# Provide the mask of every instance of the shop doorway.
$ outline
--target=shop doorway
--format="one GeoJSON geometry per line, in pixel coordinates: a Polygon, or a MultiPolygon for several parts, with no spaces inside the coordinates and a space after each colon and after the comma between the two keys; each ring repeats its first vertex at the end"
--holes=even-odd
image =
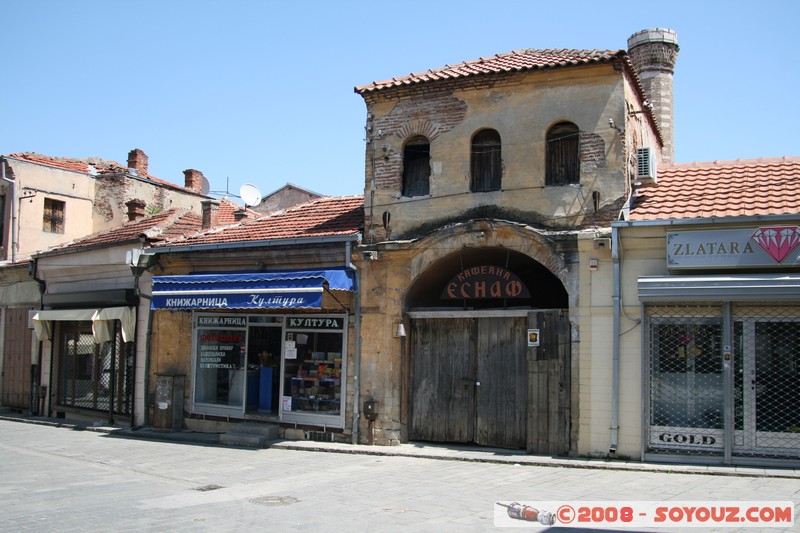
{"type": "Polygon", "coordinates": [[[727,328],[720,308],[692,308],[693,317],[685,307],[665,307],[652,309],[660,315],[650,317],[649,447],[652,452],[723,456],[729,449],[733,460],[741,463],[743,459],[800,457],[800,400],[795,392],[800,386],[800,320],[794,308],[735,307],[727,328]],[[732,351],[731,364],[726,364],[726,355],[732,351]]]}
{"type": "Polygon", "coordinates": [[[735,427],[734,450],[739,453],[750,454],[768,453],[776,455],[790,454],[796,456],[800,453],[800,398],[796,392],[800,387],[800,320],[794,318],[750,318],[734,322],[734,335],[737,351],[742,354],[741,363],[735,366],[734,403],[735,427]]]}
{"type": "Polygon", "coordinates": [[[409,440],[461,443],[526,450],[532,453],[559,454],[568,452],[570,447],[570,396],[571,342],[567,292],[561,280],[543,265],[524,254],[505,248],[464,249],[443,258],[420,275],[407,292],[406,301],[409,326],[407,378],[408,404],[406,424],[409,440]]]}
{"type": "Polygon", "coordinates": [[[259,324],[248,326],[247,351],[248,370],[247,375],[247,394],[246,411],[248,415],[257,415],[278,416],[280,376],[282,325],[259,324]]]}

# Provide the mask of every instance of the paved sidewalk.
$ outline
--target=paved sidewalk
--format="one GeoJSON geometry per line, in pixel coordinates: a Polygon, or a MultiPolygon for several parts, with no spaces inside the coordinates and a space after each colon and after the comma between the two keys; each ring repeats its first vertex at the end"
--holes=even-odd
{"type": "MultiPolygon", "coordinates": [[[[698,465],[581,458],[566,458],[527,454],[505,449],[423,443],[409,443],[396,446],[376,446],[306,441],[279,440],[270,443],[268,447],[279,449],[379,456],[412,457],[443,460],[535,466],[551,466],[611,470],[716,475],[725,476],[800,479],[800,468],[698,465]]],[[[41,417],[0,411],[0,420],[5,420],[115,434],[120,437],[177,442],[215,446],[223,446],[219,434],[164,430],[149,428],[134,429],[128,426],[113,426],[93,424],[67,419],[41,417]]]]}

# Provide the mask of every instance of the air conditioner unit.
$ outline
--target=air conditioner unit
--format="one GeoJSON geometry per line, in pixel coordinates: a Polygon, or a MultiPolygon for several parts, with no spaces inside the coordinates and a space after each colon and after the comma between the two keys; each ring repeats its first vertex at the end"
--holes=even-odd
{"type": "Polygon", "coordinates": [[[636,185],[643,187],[649,186],[657,184],[657,160],[653,148],[649,147],[637,148],[637,166],[636,185]]]}

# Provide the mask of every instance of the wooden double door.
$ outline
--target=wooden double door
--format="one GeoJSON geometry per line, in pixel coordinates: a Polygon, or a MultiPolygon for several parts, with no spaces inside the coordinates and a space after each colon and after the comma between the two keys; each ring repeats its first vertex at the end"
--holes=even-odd
{"type": "Polygon", "coordinates": [[[411,348],[409,434],[411,440],[442,442],[471,443],[486,446],[528,450],[535,453],[565,453],[569,446],[569,357],[568,322],[559,312],[547,311],[507,315],[414,318],[411,323],[411,348]],[[536,346],[529,346],[530,330],[539,332],[536,346]]]}

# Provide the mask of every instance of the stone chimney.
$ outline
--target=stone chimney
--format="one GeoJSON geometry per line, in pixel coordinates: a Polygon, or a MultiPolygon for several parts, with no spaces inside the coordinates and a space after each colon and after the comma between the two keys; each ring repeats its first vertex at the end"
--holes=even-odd
{"type": "Polygon", "coordinates": [[[128,221],[133,221],[141,219],[145,216],[145,208],[146,204],[144,200],[138,199],[133,199],[125,203],[128,209],[127,213],[128,217],[128,221]]]}
{"type": "Polygon", "coordinates": [[[218,225],[218,215],[220,203],[218,200],[205,200],[201,202],[202,208],[202,224],[201,228],[204,230],[209,229],[218,225]]]}
{"type": "Polygon", "coordinates": [[[664,163],[670,163],[674,161],[674,120],[673,97],[673,80],[674,70],[679,50],[677,33],[669,29],[657,28],[637,32],[628,39],[628,54],[641,81],[647,98],[652,102],[653,112],[662,134],[664,142],[662,153],[662,159],[664,163]]]}
{"type": "Polygon", "coordinates": [[[129,151],[127,164],[128,168],[134,170],[141,175],[146,175],[148,168],[148,156],[141,150],[139,148],[129,151]]]}
{"type": "Polygon", "coordinates": [[[188,169],[183,171],[185,178],[185,187],[194,191],[202,194],[203,182],[204,177],[202,172],[197,170],[192,169],[188,169]]]}

